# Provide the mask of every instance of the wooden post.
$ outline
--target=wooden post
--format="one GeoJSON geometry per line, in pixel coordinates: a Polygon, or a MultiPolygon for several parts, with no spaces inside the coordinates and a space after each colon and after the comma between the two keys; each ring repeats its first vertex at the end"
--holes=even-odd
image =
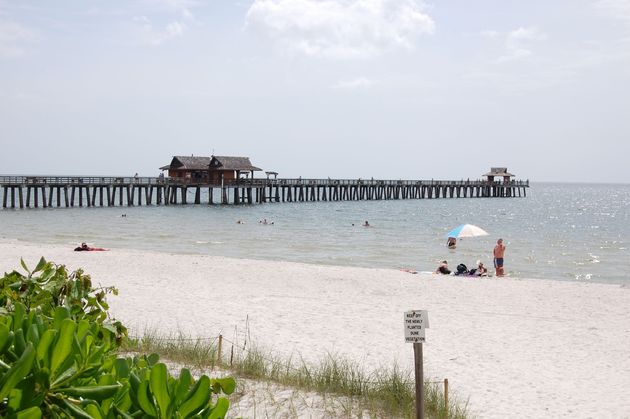
{"type": "Polygon", "coordinates": [[[414,355],[415,370],[416,392],[416,419],[424,419],[424,388],[423,365],[423,344],[420,342],[416,343],[413,343],[414,355]]]}
{"type": "Polygon", "coordinates": [[[233,364],[234,351],[234,347],[232,344],[231,349],[230,362],[230,366],[234,365],[233,364]]]}
{"type": "Polygon", "coordinates": [[[222,335],[219,335],[218,340],[217,360],[217,365],[219,365],[220,367],[222,360],[222,339],[223,341],[222,335]]]}
{"type": "Polygon", "coordinates": [[[448,395],[449,385],[448,380],[446,377],[444,380],[444,395],[445,407],[446,417],[448,417],[449,403],[449,393],[448,395]]]}

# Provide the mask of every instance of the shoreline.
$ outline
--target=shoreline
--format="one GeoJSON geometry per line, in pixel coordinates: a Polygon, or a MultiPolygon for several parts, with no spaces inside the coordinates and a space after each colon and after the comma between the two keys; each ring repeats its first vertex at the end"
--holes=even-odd
{"type": "MultiPolygon", "coordinates": [[[[111,250],[115,250],[119,252],[139,252],[159,255],[186,256],[233,259],[255,262],[269,262],[302,264],[317,267],[360,269],[405,270],[415,271],[419,274],[433,274],[433,271],[407,266],[392,266],[388,267],[378,266],[367,266],[360,264],[340,264],[312,261],[300,261],[288,259],[252,258],[242,257],[230,255],[214,255],[198,251],[169,251],[157,249],[145,249],[130,247],[112,247],[111,250]]],[[[533,276],[521,276],[508,272],[501,279],[533,281],[549,281],[567,283],[590,284],[602,284],[622,287],[630,287],[630,284],[602,280],[582,279],[555,277],[533,276]]],[[[0,236],[0,244],[14,244],[28,246],[42,246],[69,250],[73,250],[80,242],[72,240],[65,243],[50,242],[40,243],[14,238],[4,237],[0,236]]],[[[490,277],[495,277],[494,269],[491,258],[486,264],[490,277]]],[[[444,257],[444,255],[434,261],[436,267],[444,257]]],[[[450,264],[453,272],[457,263],[450,264]]],[[[472,268],[474,264],[467,267],[472,268]]]]}
{"type": "Polygon", "coordinates": [[[630,326],[630,288],[616,284],[522,278],[468,278],[421,274],[414,275],[391,269],[340,266],[116,249],[106,252],[77,252],[62,246],[24,242],[20,240],[0,239],[0,268],[7,272],[20,268],[20,256],[33,268],[41,256],[72,269],[83,268],[96,284],[118,287],[120,295],[109,299],[111,313],[129,327],[131,335],[150,328],[166,334],[180,332],[201,338],[222,334],[230,339],[242,337],[248,327],[253,342],[285,357],[298,354],[312,362],[331,352],[373,368],[395,364],[410,370],[413,364],[412,345],[404,343],[403,312],[412,309],[428,309],[431,327],[426,333],[425,376],[448,379],[459,400],[469,399],[470,414],[485,417],[622,417],[630,415],[630,402],[624,392],[630,385],[630,326]]]}

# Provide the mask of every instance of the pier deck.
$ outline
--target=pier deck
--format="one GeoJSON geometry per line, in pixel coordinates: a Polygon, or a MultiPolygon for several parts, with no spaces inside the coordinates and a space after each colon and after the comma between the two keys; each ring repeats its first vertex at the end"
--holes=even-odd
{"type": "Polygon", "coordinates": [[[445,180],[311,179],[242,179],[220,183],[199,182],[194,179],[147,177],[97,177],[75,176],[0,176],[0,190],[3,208],[75,207],[196,204],[231,204],[235,205],[277,202],[300,202],[417,199],[458,198],[492,198],[525,197],[530,181],[523,181],[445,180]]]}

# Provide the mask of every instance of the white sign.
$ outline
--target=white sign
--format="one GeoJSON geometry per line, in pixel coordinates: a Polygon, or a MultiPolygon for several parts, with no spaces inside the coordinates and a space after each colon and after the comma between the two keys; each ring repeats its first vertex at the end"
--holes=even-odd
{"type": "Polygon", "coordinates": [[[429,328],[428,310],[412,310],[404,313],[405,342],[412,343],[425,342],[425,329],[429,328]]]}

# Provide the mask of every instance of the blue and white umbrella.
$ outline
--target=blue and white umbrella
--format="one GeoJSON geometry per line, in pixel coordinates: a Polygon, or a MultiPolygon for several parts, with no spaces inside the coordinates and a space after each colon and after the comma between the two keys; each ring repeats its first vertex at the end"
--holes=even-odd
{"type": "Polygon", "coordinates": [[[466,237],[470,237],[485,236],[489,234],[484,230],[474,225],[468,224],[463,224],[450,231],[447,235],[447,237],[460,238],[466,237]]]}

